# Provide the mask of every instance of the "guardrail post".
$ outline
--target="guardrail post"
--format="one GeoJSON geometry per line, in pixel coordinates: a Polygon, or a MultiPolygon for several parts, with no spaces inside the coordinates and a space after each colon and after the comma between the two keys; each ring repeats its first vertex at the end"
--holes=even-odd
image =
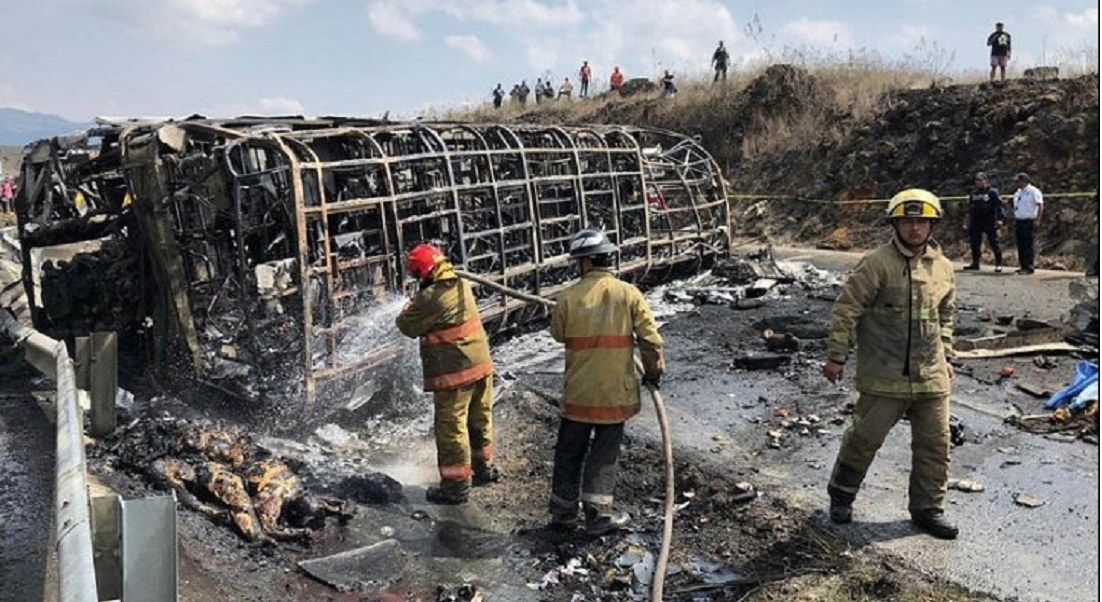
{"type": "Polygon", "coordinates": [[[117,600],[122,598],[122,572],[121,543],[122,537],[120,519],[121,510],[119,495],[113,494],[93,497],[91,501],[93,546],[96,581],[99,600],[117,600]]]}
{"type": "Polygon", "coordinates": [[[89,370],[91,362],[91,352],[90,337],[86,336],[76,336],[74,339],[74,355],[73,359],[76,388],[86,391],[89,390],[89,370]]]}
{"type": "Polygon", "coordinates": [[[90,346],[89,366],[87,370],[88,382],[88,389],[91,395],[91,435],[98,438],[105,436],[113,432],[116,426],[117,369],[117,334],[113,332],[92,332],[90,346]]]}

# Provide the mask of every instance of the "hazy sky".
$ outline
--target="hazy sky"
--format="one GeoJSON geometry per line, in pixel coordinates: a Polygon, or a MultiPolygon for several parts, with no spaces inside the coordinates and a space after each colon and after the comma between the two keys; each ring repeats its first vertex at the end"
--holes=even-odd
{"type": "Polygon", "coordinates": [[[705,71],[717,40],[724,39],[737,65],[788,46],[841,55],[850,50],[873,49],[887,58],[920,57],[935,61],[952,56],[952,69],[987,69],[986,37],[998,19],[1014,37],[1013,68],[1022,69],[1058,54],[1077,63],[1098,49],[1098,4],[1087,0],[1003,0],[997,3],[974,0],[727,1],[705,0],[6,0],[0,3],[0,105],[53,113],[81,121],[96,116],[163,116],[303,113],[409,116],[430,107],[442,108],[486,99],[495,83],[509,84],[551,73],[556,81],[575,75],[583,58],[593,65],[595,82],[604,84],[613,65],[618,65],[630,76],[654,76],[667,67],[681,74],[705,71]]]}

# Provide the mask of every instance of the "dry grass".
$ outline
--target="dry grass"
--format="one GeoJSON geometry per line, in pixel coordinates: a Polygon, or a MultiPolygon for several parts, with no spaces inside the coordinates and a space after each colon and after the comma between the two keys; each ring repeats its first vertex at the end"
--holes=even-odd
{"type": "Polygon", "coordinates": [[[625,123],[669,129],[702,136],[705,145],[721,163],[773,155],[800,146],[793,142],[820,140],[836,142],[844,138],[852,124],[864,121],[887,109],[891,91],[985,80],[986,74],[979,71],[949,75],[944,68],[948,61],[934,49],[915,56],[889,60],[869,51],[852,51],[843,55],[796,49],[787,49],[770,55],[760,63],[731,70],[726,81],[714,84],[709,77],[689,78],[678,82],[679,93],[672,99],[634,97],[628,100],[605,92],[586,99],[544,101],[538,105],[531,100],[524,107],[509,101],[496,110],[488,103],[473,108],[442,111],[427,117],[461,121],[537,122],[542,123],[625,123]],[[751,124],[731,119],[745,102],[741,94],[773,63],[786,63],[802,68],[812,75],[816,86],[823,91],[823,97],[812,103],[813,110],[781,111],[779,116],[757,120],[751,124]]]}

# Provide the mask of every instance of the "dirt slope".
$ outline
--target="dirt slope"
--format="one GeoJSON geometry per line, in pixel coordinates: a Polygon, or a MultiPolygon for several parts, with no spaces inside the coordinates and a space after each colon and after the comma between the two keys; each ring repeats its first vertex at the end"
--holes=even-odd
{"type": "MultiPolygon", "coordinates": [[[[1095,192],[1090,198],[1050,199],[1039,239],[1042,266],[1080,267],[1087,246],[1098,247],[1099,82],[1097,74],[1066,80],[1044,81],[1014,80],[1000,86],[977,84],[877,91],[859,77],[822,77],[791,65],[774,65],[743,87],[735,85],[688,89],[675,99],[663,100],[652,95],[621,98],[607,95],[585,102],[542,104],[516,116],[518,120],[550,123],[573,122],[622,123],[661,127],[699,136],[726,171],[732,194],[790,195],[823,200],[885,198],[906,187],[925,187],[943,196],[965,195],[975,171],[986,170],[1007,199],[1013,191],[1013,174],[1028,171],[1044,193],[1095,192]]],[[[876,210],[857,205],[830,212],[825,205],[777,199],[757,203],[736,199],[736,226],[746,234],[768,233],[775,238],[842,248],[867,246],[883,237],[876,210]]],[[[963,256],[966,247],[960,227],[965,203],[949,201],[947,222],[937,235],[952,255],[963,256]]],[[[502,118],[502,114],[480,112],[476,118],[502,118]]]]}

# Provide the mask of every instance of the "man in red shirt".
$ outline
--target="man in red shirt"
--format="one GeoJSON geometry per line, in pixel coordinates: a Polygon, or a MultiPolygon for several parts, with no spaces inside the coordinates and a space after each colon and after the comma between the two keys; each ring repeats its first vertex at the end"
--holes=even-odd
{"type": "Polygon", "coordinates": [[[618,66],[616,66],[610,78],[610,89],[614,91],[618,90],[623,84],[624,80],[624,74],[620,71],[618,66]]]}
{"type": "Polygon", "coordinates": [[[579,76],[581,83],[580,87],[579,98],[584,98],[588,96],[589,85],[592,73],[587,61],[584,60],[579,72],[579,76]]]}

